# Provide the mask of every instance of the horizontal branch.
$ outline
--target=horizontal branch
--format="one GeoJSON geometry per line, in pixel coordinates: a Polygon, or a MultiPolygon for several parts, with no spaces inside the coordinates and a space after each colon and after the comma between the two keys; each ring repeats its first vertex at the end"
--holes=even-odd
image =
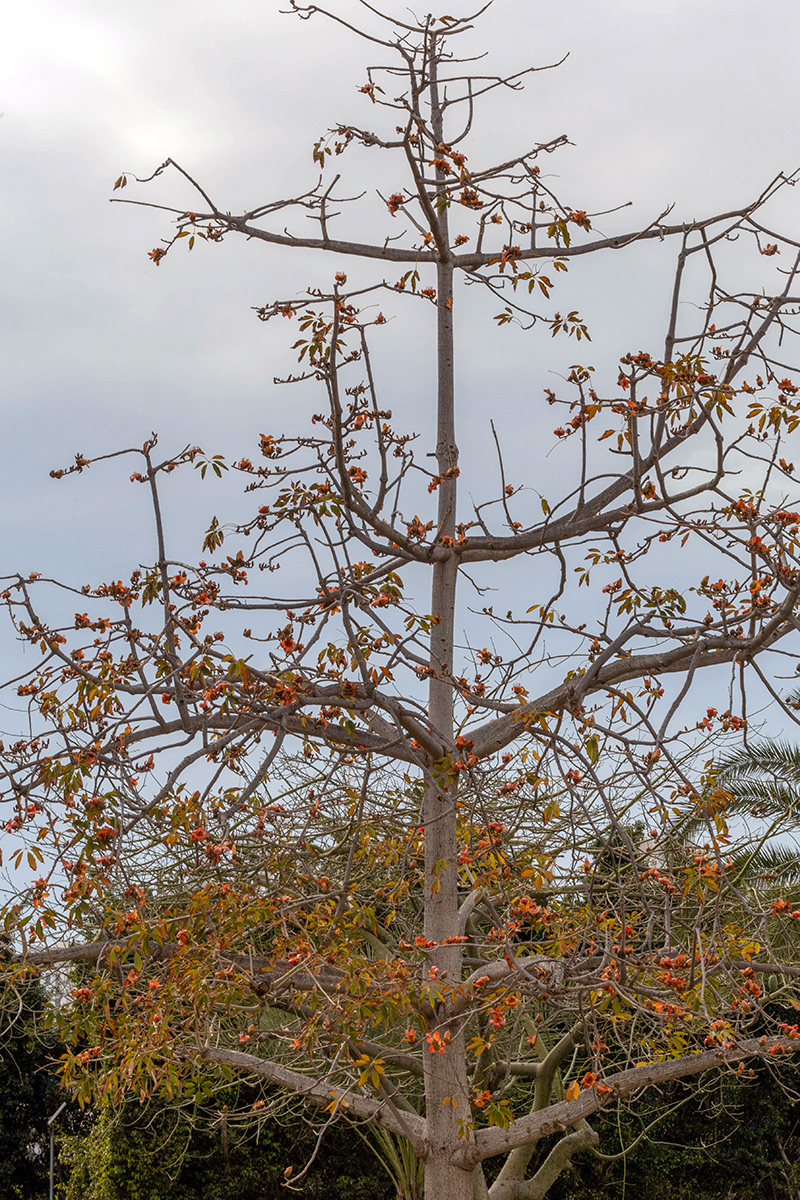
{"type": "Polygon", "coordinates": [[[436,262],[440,256],[433,251],[410,247],[406,249],[393,247],[383,244],[379,245],[327,238],[313,238],[293,236],[287,233],[280,234],[261,229],[244,219],[217,214],[217,218],[223,221],[232,231],[243,233],[248,237],[274,244],[297,248],[316,249],[348,257],[358,257],[403,263],[436,262]]]}
{"type": "MultiPolygon", "coordinates": [[[[554,245],[549,247],[520,248],[514,255],[514,263],[539,258],[570,258],[605,250],[617,250],[643,240],[663,239],[667,237],[682,236],[710,227],[719,222],[744,219],[757,205],[751,205],[744,208],[730,211],[697,221],[666,225],[657,220],[642,229],[585,243],[567,246],[554,245]]],[[[500,261],[501,255],[497,252],[470,253],[454,256],[454,264],[457,268],[473,271],[500,261]]]]}
{"type": "MultiPolygon", "coordinates": [[[[348,257],[356,257],[403,263],[436,263],[442,259],[442,254],[433,249],[395,247],[384,243],[374,244],[327,237],[305,237],[263,229],[251,222],[246,214],[236,216],[216,210],[208,214],[194,214],[197,221],[209,219],[219,221],[231,231],[241,233],[250,238],[288,247],[319,250],[348,257]]],[[[733,210],[698,221],[667,225],[657,221],[643,228],[577,245],[522,248],[515,255],[515,262],[534,259],[571,258],[606,250],[618,250],[636,242],[688,234],[721,222],[745,218],[755,206],[751,205],[741,209],[733,210]]],[[[500,261],[500,251],[448,255],[456,269],[472,272],[500,261]]]]}
{"type": "MultiPolygon", "coordinates": [[[[362,728],[353,733],[330,722],[324,722],[307,715],[291,715],[279,706],[262,714],[246,713],[250,733],[254,724],[260,729],[290,734],[303,738],[315,738],[339,749],[373,753],[420,767],[420,756],[400,733],[389,732],[387,723],[381,720],[374,711],[362,703],[358,715],[386,731],[385,736],[379,735],[362,728]]],[[[195,736],[206,735],[212,731],[235,731],[242,714],[236,713],[228,719],[189,715],[187,721],[174,721],[163,724],[149,724],[126,735],[126,742],[129,746],[174,733],[188,733],[195,736]]],[[[357,704],[352,697],[342,697],[338,702],[355,708],[357,704]]],[[[322,697],[325,703],[335,703],[339,694],[330,698],[322,697]]],[[[214,742],[209,742],[206,752],[214,751],[214,742]]],[[[307,702],[320,704],[320,698],[313,698],[307,702]]]]}
{"type": "Polygon", "coordinates": [[[567,680],[536,700],[521,705],[512,712],[491,721],[468,733],[472,742],[471,753],[480,759],[500,750],[520,735],[525,726],[540,716],[556,714],[581,702],[586,696],[627,681],[645,676],[657,676],[718,665],[746,658],[757,649],[762,650],[779,639],[793,627],[787,622],[780,630],[768,637],[742,638],[720,638],[716,644],[709,638],[706,643],[691,641],[659,653],[626,656],[609,663],[586,686],[579,675],[567,680]]]}
{"type": "MultiPolygon", "coordinates": [[[[64,963],[85,962],[107,967],[110,955],[124,955],[137,951],[148,963],[165,963],[170,961],[183,949],[177,942],[151,943],[146,953],[138,938],[130,938],[61,945],[56,945],[48,949],[14,954],[7,960],[11,965],[50,968],[64,963]]],[[[229,962],[250,975],[253,982],[266,992],[313,991],[322,986],[329,991],[335,991],[345,980],[344,973],[327,966],[321,966],[314,970],[303,969],[289,963],[272,960],[257,955],[225,952],[217,954],[215,961],[229,962]]]]}
{"type": "Polygon", "coordinates": [[[538,1112],[533,1112],[511,1124],[508,1129],[494,1127],[477,1131],[469,1142],[453,1156],[457,1164],[467,1169],[486,1159],[563,1131],[592,1115],[600,1109],[650,1086],[688,1077],[759,1055],[789,1052],[794,1053],[800,1050],[800,1039],[772,1038],[752,1038],[731,1049],[717,1048],[671,1060],[645,1064],[620,1072],[601,1081],[601,1086],[609,1091],[601,1093],[595,1088],[585,1089],[577,1099],[558,1103],[538,1112]]]}
{"type": "Polygon", "coordinates": [[[416,1114],[395,1108],[386,1101],[375,1101],[349,1090],[335,1089],[327,1078],[311,1078],[267,1060],[243,1052],[208,1046],[195,1053],[204,1061],[232,1066],[265,1079],[271,1084],[289,1091],[331,1111],[339,1108],[344,1113],[378,1124],[399,1136],[410,1140],[418,1154],[425,1155],[426,1120],[416,1114]]]}

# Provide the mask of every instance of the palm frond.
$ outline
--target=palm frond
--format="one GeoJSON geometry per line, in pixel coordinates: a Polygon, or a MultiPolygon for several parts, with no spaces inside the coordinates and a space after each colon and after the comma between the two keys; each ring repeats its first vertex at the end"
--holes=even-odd
{"type": "Polygon", "coordinates": [[[757,816],[779,816],[800,817],[800,745],[786,742],[764,742],[758,743],[720,760],[712,773],[714,787],[729,795],[728,812],[734,812],[745,808],[757,816]]]}
{"type": "Polygon", "coordinates": [[[753,852],[744,852],[734,857],[730,873],[733,878],[740,879],[744,877],[766,883],[773,882],[783,889],[800,883],[800,848],[772,843],[761,847],[753,852]]]}
{"type": "Polygon", "coordinates": [[[767,775],[800,783],[800,745],[794,743],[774,741],[762,741],[727,756],[717,763],[715,769],[717,780],[749,779],[767,775]]]}
{"type": "Polygon", "coordinates": [[[770,845],[762,848],[753,860],[750,868],[754,871],[758,871],[766,878],[774,878],[783,884],[794,883],[800,880],[800,849],[788,846],[776,845],[770,845]]]}

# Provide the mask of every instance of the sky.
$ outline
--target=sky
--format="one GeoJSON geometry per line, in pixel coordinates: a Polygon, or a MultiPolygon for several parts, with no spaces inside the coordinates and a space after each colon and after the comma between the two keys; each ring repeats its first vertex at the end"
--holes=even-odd
{"type": "MultiPolygon", "coordinates": [[[[100,573],[119,575],[153,552],[143,499],[115,464],[56,484],[48,474],[80,451],[87,456],[141,443],[155,429],[168,453],[190,442],[235,456],[253,453],[258,435],[294,418],[294,398],[272,386],[273,376],[292,368],[288,346],[256,320],[250,307],[330,277],[330,262],[236,239],[153,265],[146,254],[168,232],[164,219],[146,209],[109,203],[114,181],[123,171],[145,175],[170,155],[203,181],[224,208],[240,209],[311,186],[316,176],[310,149],[325,128],[339,120],[368,121],[359,91],[370,57],[367,47],[321,20],[302,22],[281,13],[275,0],[193,0],[33,0],[5,8],[0,56],[0,241],[0,335],[3,370],[1,503],[3,569],[66,574],[80,581],[100,573]]],[[[777,172],[799,165],[795,55],[800,19],[794,0],[763,0],[757,11],[739,0],[586,0],[554,5],[531,0],[495,0],[472,44],[488,50],[495,70],[567,60],[559,69],[535,74],[523,94],[500,99],[483,126],[484,144],[517,145],[567,133],[574,144],[550,165],[577,206],[593,211],[632,201],[616,228],[644,224],[673,202],[679,219],[745,202],[777,172]]],[[[553,416],[529,396],[549,382],[549,364],[519,336],[498,341],[488,312],[469,299],[463,343],[461,440],[477,456],[485,444],[489,409],[510,441],[520,420],[534,429],[553,416]]],[[[609,359],[658,337],[665,307],[668,262],[652,247],[625,264],[610,257],[583,272],[576,284],[609,359]]],[[[430,334],[396,318],[381,354],[389,398],[415,412],[426,393],[430,334]]],[[[209,491],[191,491],[170,510],[176,529],[215,510],[217,500],[209,491]]],[[[174,180],[124,196],[190,205],[174,180]]],[[[800,193],[781,202],[784,225],[800,228],[800,193]]],[[[332,0],[339,14],[357,17],[357,0],[332,0]]],[[[449,11],[460,14],[470,6],[449,0],[449,11]]]]}

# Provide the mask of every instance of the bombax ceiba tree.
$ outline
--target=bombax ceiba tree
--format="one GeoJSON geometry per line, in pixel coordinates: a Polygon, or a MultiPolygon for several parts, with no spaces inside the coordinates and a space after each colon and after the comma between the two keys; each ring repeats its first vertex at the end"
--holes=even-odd
{"type": "MultiPolygon", "coordinates": [[[[596,1146],[591,1115],[665,1081],[792,1052],[798,1033],[778,1016],[795,997],[797,925],[789,878],[793,806],[764,815],[755,802],[727,826],[728,793],[714,779],[715,744],[747,748],[749,712],[786,724],[795,719],[782,680],[793,677],[798,648],[798,492],[784,443],[799,419],[790,359],[797,305],[798,243],[770,229],[769,202],[795,178],[780,176],[744,206],[685,225],[669,215],[603,235],[586,199],[558,196],[547,169],[562,135],[488,164],[472,118],[500,90],[521,89],[527,72],[495,77],[476,57],[475,15],[396,19],[360,2],[363,23],[292,0],[295,15],[346,25],[380,60],[359,85],[371,127],[337,124],[312,149],[319,181],[302,194],[233,214],[172,159],[154,173],[183,189],[170,238],[149,254],[156,264],[188,247],[243,235],[253,246],[317,251],[322,282],[307,294],[264,302],[257,316],[291,328],[300,366],[287,381],[317,409],[300,436],[272,427],[240,462],[251,513],[233,526],[212,520],[201,561],[185,564],[169,552],[160,499],[163,476],[195,467],[218,476],[229,465],[192,447],[162,459],[153,440],[126,453],[152,498],[158,559],[122,581],[78,588],[67,619],[47,579],[7,577],[3,594],[21,638],[39,649],[37,665],[11,686],[29,701],[31,730],[1,755],[13,862],[42,872],[4,911],[20,970],[79,960],[93,964],[59,1015],[74,1043],[64,1077],[83,1099],[156,1091],[193,1104],[214,1069],[265,1081],[251,1121],[288,1096],[329,1120],[369,1122],[410,1143],[423,1162],[427,1200],[541,1198],[576,1153],[596,1146]],[[574,363],[550,389],[538,364],[565,343],[577,359],[592,348],[583,315],[557,300],[589,254],[613,263],[657,240],[675,246],[662,341],[647,353],[630,347],[620,327],[611,378],[574,363]],[[456,326],[466,284],[487,295],[487,338],[526,337],[533,348],[510,459],[484,416],[491,451],[465,479],[457,450],[456,326]],[[396,377],[389,412],[380,377],[410,364],[401,321],[429,321],[436,362],[413,435],[396,377]],[[336,172],[361,155],[374,184],[358,199],[336,172]],[[545,458],[556,447],[563,494],[544,496],[545,458]],[[374,281],[348,285],[348,262],[373,263],[374,281]],[[768,878],[754,868],[762,850],[783,847],[768,878]],[[726,284],[751,269],[752,286],[726,284]]],[[[287,1163],[287,1186],[301,1186],[305,1166],[287,1163]]]]}

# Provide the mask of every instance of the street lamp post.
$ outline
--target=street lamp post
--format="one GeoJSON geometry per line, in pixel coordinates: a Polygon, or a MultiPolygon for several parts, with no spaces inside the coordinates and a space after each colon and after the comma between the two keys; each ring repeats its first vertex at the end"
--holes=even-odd
{"type": "Polygon", "coordinates": [[[54,1123],[66,1106],[66,1100],[59,1107],[48,1119],[48,1124],[50,1132],[50,1163],[49,1186],[49,1200],[53,1200],[54,1196],[54,1123]]]}

